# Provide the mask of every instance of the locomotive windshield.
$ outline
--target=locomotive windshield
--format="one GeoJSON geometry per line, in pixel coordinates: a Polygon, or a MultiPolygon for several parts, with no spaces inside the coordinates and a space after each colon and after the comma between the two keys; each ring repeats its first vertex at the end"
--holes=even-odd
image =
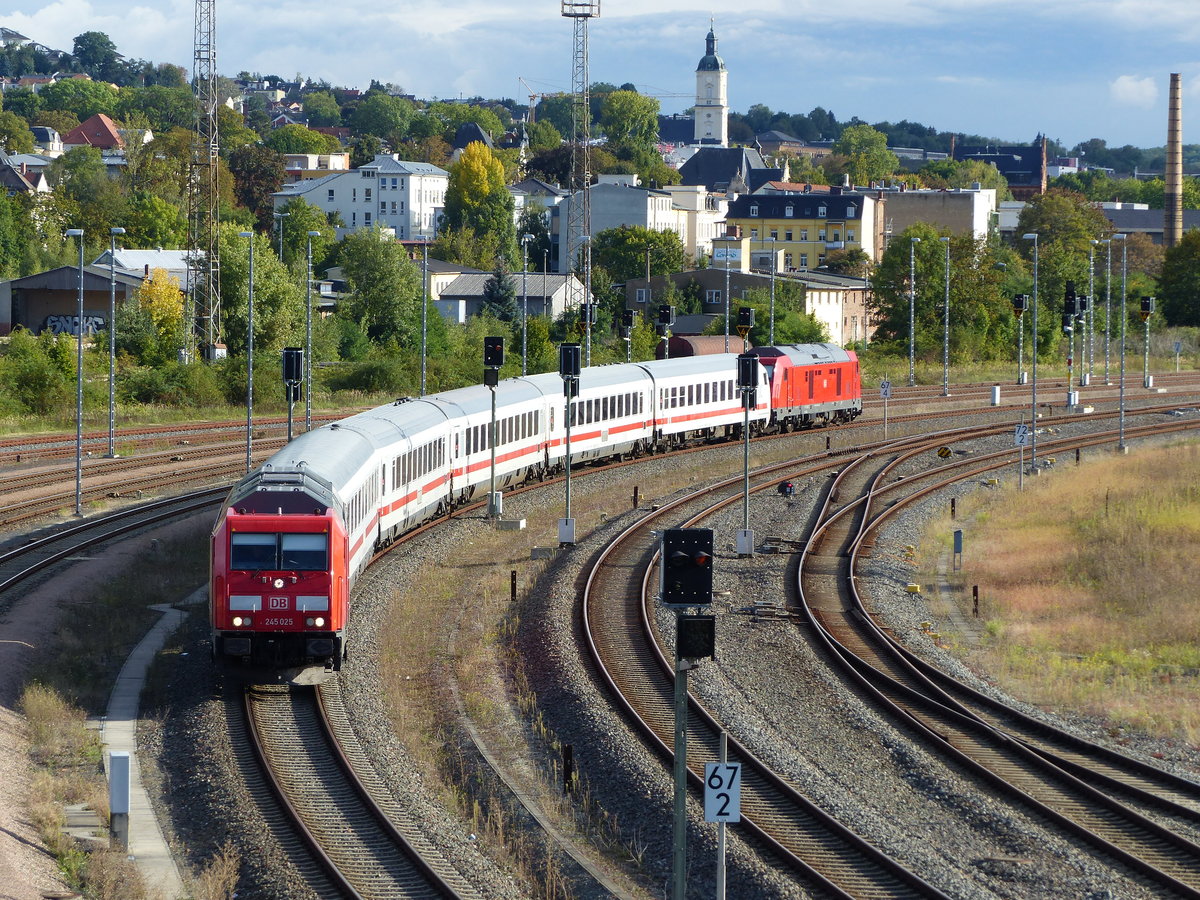
{"type": "Polygon", "coordinates": [[[322,571],[328,570],[328,536],[324,534],[303,533],[299,534],[254,533],[236,532],[231,535],[231,569],[236,570],[254,571],[271,570],[322,571]]]}

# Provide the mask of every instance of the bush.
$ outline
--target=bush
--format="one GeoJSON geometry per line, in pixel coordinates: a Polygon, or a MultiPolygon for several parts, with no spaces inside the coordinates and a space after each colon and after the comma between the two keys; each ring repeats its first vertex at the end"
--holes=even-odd
{"type": "Polygon", "coordinates": [[[332,390],[352,390],[367,393],[385,393],[399,396],[412,393],[416,388],[411,374],[398,359],[375,359],[342,368],[326,379],[332,390]]]}
{"type": "Polygon", "coordinates": [[[11,336],[7,355],[0,362],[0,381],[7,386],[9,396],[15,400],[24,411],[38,415],[45,415],[68,408],[74,391],[75,357],[67,343],[75,339],[46,333],[36,337],[19,328],[11,336]]]}
{"type": "Polygon", "coordinates": [[[176,362],[157,367],[136,367],[122,374],[117,385],[122,401],[147,404],[165,404],[191,408],[215,405],[221,402],[223,398],[221,385],[215,372],[206,364],[181,365],[176,362]]]}

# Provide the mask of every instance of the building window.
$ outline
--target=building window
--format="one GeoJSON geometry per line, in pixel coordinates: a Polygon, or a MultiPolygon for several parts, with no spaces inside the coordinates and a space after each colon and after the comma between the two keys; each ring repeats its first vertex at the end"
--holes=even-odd
{"type": "Polygon", "coordinates": [[[382,178],[384,179],[380,179],[379,190],[387,190],[387,178],[382,178]]]}
{"type": "Polygon", "coordinates": [[[719,290],[706,290],[705,295],[705,303],[712,305],[720,304],[723,299],[723,292],[719,290]]]}
{"type": "Polygon", "coordinates": [[[855,232],[848,229],[846,238],[848,242],[855,242],[855,232]]]}
{"type": "Polygon", "coordinates": [[[391,188],[394,190],[398,189],[397,188],[397,178],[392,177],[391,182],[391,188]]]}
{"type": "Polygon", "coordinates": [[[351,227],[356,227],[357,222],[356,221],[356,212],[351,211],[353,212],[352,213],[351,227]]]}
{"type": "Polygon", "coordinates": [[[758,228],[750,228],[750,237],[752,240],[758,238],[758,228]]]}
{"type": "Polygon", "coordinates": [[[800,241],[808,241],[808,229],[801,229],[800,234],[800,241]]]}
{"type": "Polygon", "coordinates": [[[833,241],[840,241],[840,231],[834,231],[833,234],[833,238],[832,236],[833,241]]]}
{"type": "Polygon", "coordinates": [[[856,216],[856,207],[852,206],[849,206],[846,211],[846,218],[852,218],[856,216]]]}
{"type": "Polygon", "coordinates": [[[794,207],[790,205],[785,207],[784,214],[785,217],[793,217],[794,213],[794,207]]]}
{"type": "Polygon", "coordinates": [[[824,242],[826,239],[826,230],[822,229],[818,231],[818,238],[817,236],[818,241],[824,242]]]}
{"type": "Polygon", "coordinates": [[[327,202],[333,203],[335,199],[335,192],[333,188],[329,188],[327,192],[327,202]]]}
{"type": "Polygon", "coordinates": [[[391,214],[396,216],[397,212],[397,202],[392,200],[391,205],[391,214]]]}
{"type": "Polygon", "coordinates": [[[785,252],[784,262],[785,268],[790,270],[794,266],[793,258],[793,254],[785,252]]]}
{"type": "Polygon", "coordinates": [[[789,242],[793,240],[793,232],[790,230],[785,230],[784,235],[785,233],[785,241],[789,242]]]}
{"type": "Polygon", "coordinates": [[[380,215],[384,215],[386,212],[387,202],[384,200],[380,200],[380,207],[379,211],[380,215]]]}
{"type": "Polygon", "coordinates": [[[818,255],[818,267],[824,265],[826,257],[824,253],[818,255]]]}
{"type": "Polygon", "coordinates": [[[799,265],[803,268],[807,268],[808,264],[808,255],[802,252],[799,257],[800,262],[799,265]]]}
{"type": "Polygon", "coordinates": [[[823,218],[827,217],[827,208],[823,205],[818,207],[817,213],[818,217],[823,218]]]}
{"type": "Polygon", "coordinates": [[[372,188],[364,188],[364,200],[369,203],[372,201],[372,188]]]}
{"type": "Polygon", "coordinates": [[[370,227],[372,222],[372,214],[369,210],[364,213],[364,224],[366,227],[370,227]]]}
{"type": "Polygon", "coordinates": [[[647,288],[638,288],[636,291],[636,302],[641,303],[645,303],[650,300],[651,290],[647,288]]]}
{"type": "Polygon", "coordinates": [[[751,205],[749,211],[749,215],[752,217],[758,217],[759,213],[759,207],[756,205],[751,205]]]}
{"type": "Polygon", "coordinates": [[[352,202],[357,202],[357,188],[352,188],[352,202]]]}
{"type": "Polygon", "coordinates": [[[778,230],[773,228],[770,231],[770,237],[773,241],[778,239],[778,230]]]}

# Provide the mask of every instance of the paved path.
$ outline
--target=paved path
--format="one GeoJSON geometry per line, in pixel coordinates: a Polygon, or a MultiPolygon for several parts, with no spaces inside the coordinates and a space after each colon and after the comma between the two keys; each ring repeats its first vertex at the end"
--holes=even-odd
{"type": "MultiPolygon", "coordinates": [[[[152,896],[156,894],[165,900],[173,900],[186,896],[179,870],[160,829],[151,804],[141,780],[137,753],[136,728],[141,693],[149,667],[169,636],[186,619],[186,613],[169,604],[162,604],[151,607],[165,613],[130,654],[117,678],[110,696],[102,737],[106,752],[104,758],[107,774],[110,751],[124,751],[130,754],[130,775],[129,854],[138,864],[152,896]]],[[[195,594],[185,602],[195,602],[195,594]]]]}

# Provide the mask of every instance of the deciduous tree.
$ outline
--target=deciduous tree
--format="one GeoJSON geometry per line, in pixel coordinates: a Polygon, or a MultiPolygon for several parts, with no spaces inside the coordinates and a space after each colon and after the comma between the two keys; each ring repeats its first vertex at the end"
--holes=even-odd
{"type": "Polygon", "coordinates": [[[102,82],[77,79],[64,79],[43,88],[39,93],[46,109],[70,111],[82,122],[96,113],[112,114],[116,108],[117,90],[109,84],[102,82]]]}
{"type": "Polygon", "coordinates": [[[284,157],[270,148],[260,145],[247,145],[230,153],[229,166],[235,180],[235,195],[238,201],[256,216],[260,229],[266,230],[271,224],[273,208],[272,194],[280,189],[284,176],[284,157]]]}
{"type": "Polygon", "coordinates": [[[864,185],[873,180],[881,179],[895,172],[899,164],[898,158],[887,147],[887,140],[885,135],[868,125],[854,125],[844,129],[832,149],[833,153],[847,157],[848,161],[848,171],[854,184],[864,185]]]}
{"type": "Polygon", "coordinates": [[[1200,230],[1191,229],[1185,232],[1177,245],[1166,250],[1158,290],[1162,313],[1169,326],[1200,326],[1200,230]]]}
{"type": "Polygon", "coordinates": [[[451,166],[445,204],[445,224],[448,228],[469,230],[478,236],[491,235],[495,240],[500,258],[510,263],[518,255],[513,217],[514,202],[506,187],[504,176],[504,166],[483,142],[475,142],[468,145],[457,162],[451,166]]]}

